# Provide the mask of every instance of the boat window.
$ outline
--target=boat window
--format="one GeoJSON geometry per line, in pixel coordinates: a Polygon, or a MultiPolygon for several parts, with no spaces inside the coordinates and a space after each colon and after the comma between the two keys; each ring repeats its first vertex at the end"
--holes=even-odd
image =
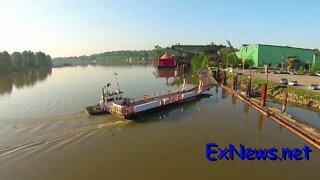
{"type": "Polygon", "coordinates": [[[107,102],[114,101],[114,98],[109,98],[111,99],[107,99],[107,102]]]}

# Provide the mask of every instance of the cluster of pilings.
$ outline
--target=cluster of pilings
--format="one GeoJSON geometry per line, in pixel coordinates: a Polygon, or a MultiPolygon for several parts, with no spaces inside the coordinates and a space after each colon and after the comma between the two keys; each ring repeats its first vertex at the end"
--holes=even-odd
{"type": "Polygon", "coordinates": [[[249,76],[247,80],[245,96],[238,92],[238,88],[239,84],[237,76],[233,76],[233,81],[232,88],[225,86],[226,82],[226,77],[224,73],[222,73],[221,81],[220,85],[223,89],[228,91],[228,92],[232,93],[233,97],[235,102],[235,98],[239,98],[247,104],[259,111],[262,114],[269,117],[274,120],[281,125],[285,127],[300,137],[313,145],[320,150],[320,130],[305,122],[292,117],[292,116],[285,113],[286,109],[288,94],[286,93],[283,94],[283,101],[281,110],[271,107],[267,107],[266,104],[267,88],[267,84],[265,83],[262,84],[261,95],[260,101],[254,98],[250,98],[251,96],[251,79],[249,76]]]}
{"type": "Polygon", "coordinates": [[[180,64],[178,64],[177,67],[178,73],[181,74],[187,72],[188,72],[188,64],[182,63],[180,64]]]}
{"type": "MultiPolygon", "coordinates": [[[[226,79],[227,81],[226,72],[224,71],[219,72],[219,70],[215,70],[213,74],[216,80],[222,85],[226,85],[226,79]]],[[[261,89],[260,101],[260,105],[261,107],[265,107],[266,103],[267,91],[267,84],[265,83],[263,83],[261,89]]],[[[247,77],[247,80],[245,86],[245,97],[247,98],[251,98],[252,96],[252,81],[251,77],[247,77]]],[[[240,87],[240,82],[238,76],[239,75],[234,75],[233,78],[232,91],[233,89],[236,93],[238,91],[238,87],[240,87]]],[[[286,93],[284,93],[283,97],[282,108],[282,112],[285,112],[287,104],[288,94],[286,93]]]]}

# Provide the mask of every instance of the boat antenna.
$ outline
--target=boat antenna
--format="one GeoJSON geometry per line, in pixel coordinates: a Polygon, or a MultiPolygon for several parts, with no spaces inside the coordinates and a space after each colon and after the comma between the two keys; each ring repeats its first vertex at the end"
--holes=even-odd
{"type": "Polygon", "coordinates": [[[114,73],[116,81],[116,90],[118,94],[120,91],[120,89],[118,81],[118,75],[115,71],[114,73]]]}

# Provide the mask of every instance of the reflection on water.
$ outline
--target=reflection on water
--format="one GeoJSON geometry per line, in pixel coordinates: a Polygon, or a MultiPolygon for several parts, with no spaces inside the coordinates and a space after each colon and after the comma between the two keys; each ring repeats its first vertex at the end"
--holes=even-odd
{"type": "Polygon", "coordinates": [[[259,113],[258,122],[257,128],[260,130],[264,129],[263,128],[263,124],[264,118],[265,116],[263,114],[259,113]]]}
{"type": "Polygon", "coordinates": [[[157,69],[152,73],[156,76],[154,77],[166,79],[166,85],[172,86],[176,85],[180,87],[183,83],[185,79],[187,83],[196,86],[198,85],[199,81],[197,77],[196,73],[194,73],[190,70],[185,72],[185,71],[180,72],[175,68],[161,68],[157,69]]]}
{"type": "Polygon", "coordinates": [[[243,113],[245,117],[244,121],[245,119],[244,124],[247,124],[248,117],[249,113],[249,109],[250,109],[248,104],[244,104],[243,107],[243,113]]]}
{"type": "Polygon", "coordinates": [[[222,91],[221,95],[222,99],[225,99],[228,95],[228,94],[225,89],[222,89],[222,91]]]}
{"type": "MultiPolygon", "coordinates": [[[[240,101],[223,89],[216,87],[207,92],[205,96],[144,117],[136,121],[124,120],[113,115],[95,116],[90,116],[85,113],[84,107],[95,103],[99,100],[100,88],[108,82],[114,83],[113,72],[117,72],[119,76],[120,86],[128,97],[137,97],[147,92],[154,92],[178,87],[184,75],[169,78],[168,85],[165,79],[155,76],[156,69],[151,66],[116,67],[112,66],[89,66],[83,67],[54,69],[45,76],[51,74],[50,78],[43,78],[43,83],[30,83],[31,75],[15,81],[25,85],[16,86],[14,82],[18,77],[9,77],[1,82],[3,88],[11,80],[11,95],[0,95],[0,179],[50,179],[152,179],[156,177],[160,179],[214,179],[223,177],[223,179],[319,179],[319,151],[289,131],[240,101]],[[244,161],[240,160],[230,161],[208,162],[205,157],[205,144],[209,142],[215,142],[223,147],[231,143],[235,145],[243,144],[247,147],[265,148],[300,147],[306,145],[310,146],[313,150],[309,161],[274,161],[244,161]]],[[[189,81],[189,87],[193,87],[193,83],[189,81]]],[[[184,77],[193,77],[185,73],[184,77]]]]}
{"type": "Polygon", "coordinates": [[[279,126],[279,132],[281,133],[282,132],[284,127],[280,125],[279,126]]]}
{"type": "Polygon", "coordinates": [[[29,87],[34,85],[35,83],[43,81],[52,73],[52,69],[47,69],[43,70],[37,70],[28,72],[24,72],[13,75],[7,76],[0,76],[0,95],[2,94],[6,94],[6,93],[10,94],[13,88],[13,86],[18,89],[25,87],[29,87]]]}
{"type": "Polygon", "coordinates": [[[232,96],[232,101],[231,101],[233,106],[235,106],[237,101],[237,99],[235,95],[233,93],[232,96]]]}
{"type": "Polygon", "coordinates": [[[166,85],[173,85],[175,83],[174,79],[179,76],[178,73],[178,71],[174,68],[159,68],[161,69],[156,69],[158,70],[154,72],[155,76],[159,78],[165,78],[166,80],[166,85]],[[173,81],[169,83],[169,79],[172,78],[173,80],[173,81]]]}

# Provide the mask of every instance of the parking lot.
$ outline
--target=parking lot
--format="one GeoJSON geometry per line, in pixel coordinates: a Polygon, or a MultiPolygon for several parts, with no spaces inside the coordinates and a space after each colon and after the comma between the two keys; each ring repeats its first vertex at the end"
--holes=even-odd
{"type": "MultiPolygon", "coordinates": [[[[309,85],[312,84],[316,84],[320,85],[320,77],[318,76],[297,75],[285,74],[275,74],[269,73],[268,76],[268,80],[270,81],[279,83],[280,79],[282,78],[286,78],[289,80],[287,81],[293,80],[297,80],[299,85],[294,87],[308,89],[309,85]]],[[[262,79],[266,79],[266,75],[267,74],[258,72],[256,74],[255,70],[252,70],[251,73],[252,77],[254,77],[262,79]]],[[[245,70],[244,73],[244,75],[248,75],[250,74],[249,70],[245,70]]],[[[309,90],[312,91],[320,93],[320,90],[309,90]]],[[[243,70],[235,70],[235,72],[243,72],[243,70]]]]}

